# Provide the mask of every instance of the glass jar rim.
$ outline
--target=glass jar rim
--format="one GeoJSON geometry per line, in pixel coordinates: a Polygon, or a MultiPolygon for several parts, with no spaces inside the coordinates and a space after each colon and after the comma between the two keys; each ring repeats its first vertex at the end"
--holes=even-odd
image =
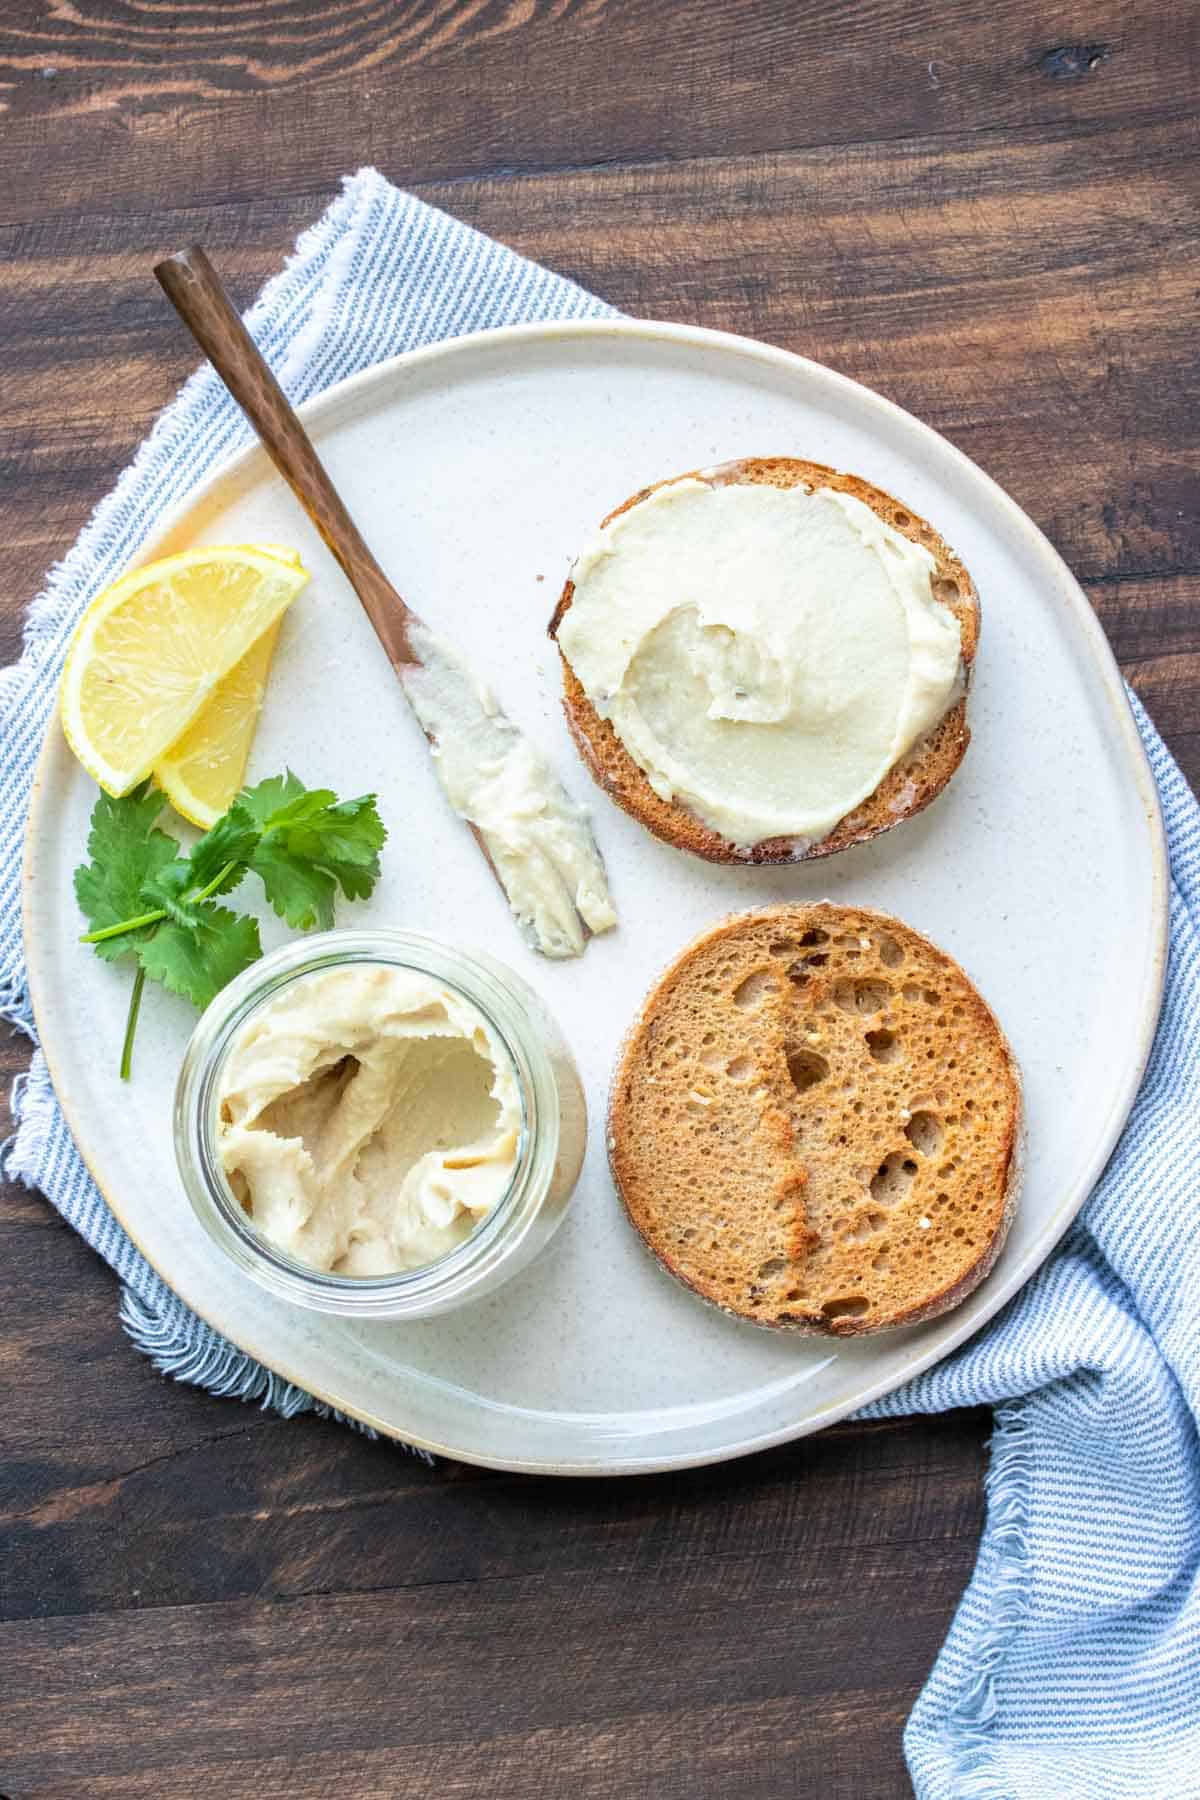
{"type": "Polygon", "coordinates": [[[410,1305],[415,1316],[435,1300],[442,1304],[476,1280],[487,1266],[515,1250],[533,1224],[557,1154],[560,1120],[559,1096],[548,1055],[536,1033],[527,1030],[520,1003],[499,977],[507,972],[484,952],[466,950],[424,933],[379,929],[337,929],[288,943],[259,960],[221,991],[201,1018],[186,1051],[176,1090],[175,1119],[177,1159],[192,1205],[205,1228],[245,1271],[276,1294],[349,1315],[402,1317],[410,1305]],[[319,970],[358,963],[403,967],[440,981],[479,1013],[512,1067],[520,1100],[521,1120],[514,1171],[504,1193],[470,1234],[445,1255],[416,1268],[363,1278],[316,1269],[286,1254],[253,1228],[233,1193],[215,1151],[216,1092],[219,1076],[238,1030],[275,994],[319,970]]]}

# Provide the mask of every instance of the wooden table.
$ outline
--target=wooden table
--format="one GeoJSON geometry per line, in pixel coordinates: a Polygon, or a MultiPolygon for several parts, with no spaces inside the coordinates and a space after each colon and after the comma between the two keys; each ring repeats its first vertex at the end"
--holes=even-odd
{"type": "MultiPolygon", "coordinates": [[[[1200,533],[1196,478],[1198,229],[1195,11],[1179,0],[1004,8],[989,0],[877,0],[857,7],[774,0],[240,0],[6,1],[0,9],[0,304],[3,308],[3,659],[17,654],[21,612],[194,360],[148,273],[156,255],[202,237],[247,299],[327,202],[341,174],[365,162],[632,311],[746,332],[802,351],[869,383],[940,428],[995,476],[1043,526],[1084,583],[1126,671],[1194,779],[1200,771],[1200,533]]],[[[3,1420],[0,1785],[4,1795],[307,1800],[314,1796],[614,1800],[747,1796],[877,1800],[909,1792],[898,1735],[971,1570],[981,1520],[987,1413],[851,1427],[732,1466],[668,1478],[555,1484],[422,1463],[328,1423],[281,1419],[160,1380],[122,1338],[112,1277],[36,1195],[9,1186],[0,1213],[0,1404],[3,1420]]]]}

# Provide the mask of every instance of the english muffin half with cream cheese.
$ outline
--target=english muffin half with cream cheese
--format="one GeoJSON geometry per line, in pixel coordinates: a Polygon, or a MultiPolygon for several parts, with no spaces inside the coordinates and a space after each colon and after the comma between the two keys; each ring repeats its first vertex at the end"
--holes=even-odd
{"type": "Polygon", "coordinates": [[[953,774],[967,747],[966,697],[981,623],[971,575],[938,533],[901,502],[859,477],[793,457],[752,459],[679,476],[643,490],[609,514],[572,569],[549,628],[563,659],[565,712],[572,735],[595,780],[616,802],[662,840],[716,862],[780,863],[826,856],[877,835],[928,806],[953,774]]]}

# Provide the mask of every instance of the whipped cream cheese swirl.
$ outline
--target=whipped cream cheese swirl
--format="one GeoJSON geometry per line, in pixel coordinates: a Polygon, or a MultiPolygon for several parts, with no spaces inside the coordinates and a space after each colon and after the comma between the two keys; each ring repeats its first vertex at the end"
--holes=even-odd
{"type": "Polygon", "coordinates": [[[889,770],[935,727],[962,692],[961,631],[955,616],[932,594],[935,559],[851,494],[827,488],[785,488],[690,477],[663,485],[600,529],[571,571],[575,594],[556,631],[560,648],[599,715],[609,721],[660,797],[681,803],[741,851],[776,837],[815,843],[872,793],[889,770]]]}

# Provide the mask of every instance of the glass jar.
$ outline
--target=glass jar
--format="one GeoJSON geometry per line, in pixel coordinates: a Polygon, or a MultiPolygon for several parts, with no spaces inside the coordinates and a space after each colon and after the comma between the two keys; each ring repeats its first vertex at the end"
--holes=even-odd
{"type": "Polygon", "coordinates": [[[463,951],[426,935],[388,930],[335,930],[288,944],[258,961],[222,990],[201,1017],[187,1049],[176,1089],[175,1141],[178,1166],[191,1203],[204,1228],[236,1265],[273,1294],[314,1310],[359,1318],[418,1319],[488,1294],[530,1262],[558,1227],[578,1178],[586,1143],[586,1102],[574,1059],[559,1029],[532,988],[513,971],[479,950],[463,951]],[[441,1258],[418,1268],[376,1276],[346,1276],[318,1269],[295,1259],[258,1232],[232,1190],[217,1151],[221,1079],[225,1062],[243,1025],[270,1000],[302,977],[352,963],[392,966],[420,973],[462,996],[483,1018],[510,1062],[520,1100],[521,1121],[514,1168],[506,1190],[467,1237],[441,1258]]]}

